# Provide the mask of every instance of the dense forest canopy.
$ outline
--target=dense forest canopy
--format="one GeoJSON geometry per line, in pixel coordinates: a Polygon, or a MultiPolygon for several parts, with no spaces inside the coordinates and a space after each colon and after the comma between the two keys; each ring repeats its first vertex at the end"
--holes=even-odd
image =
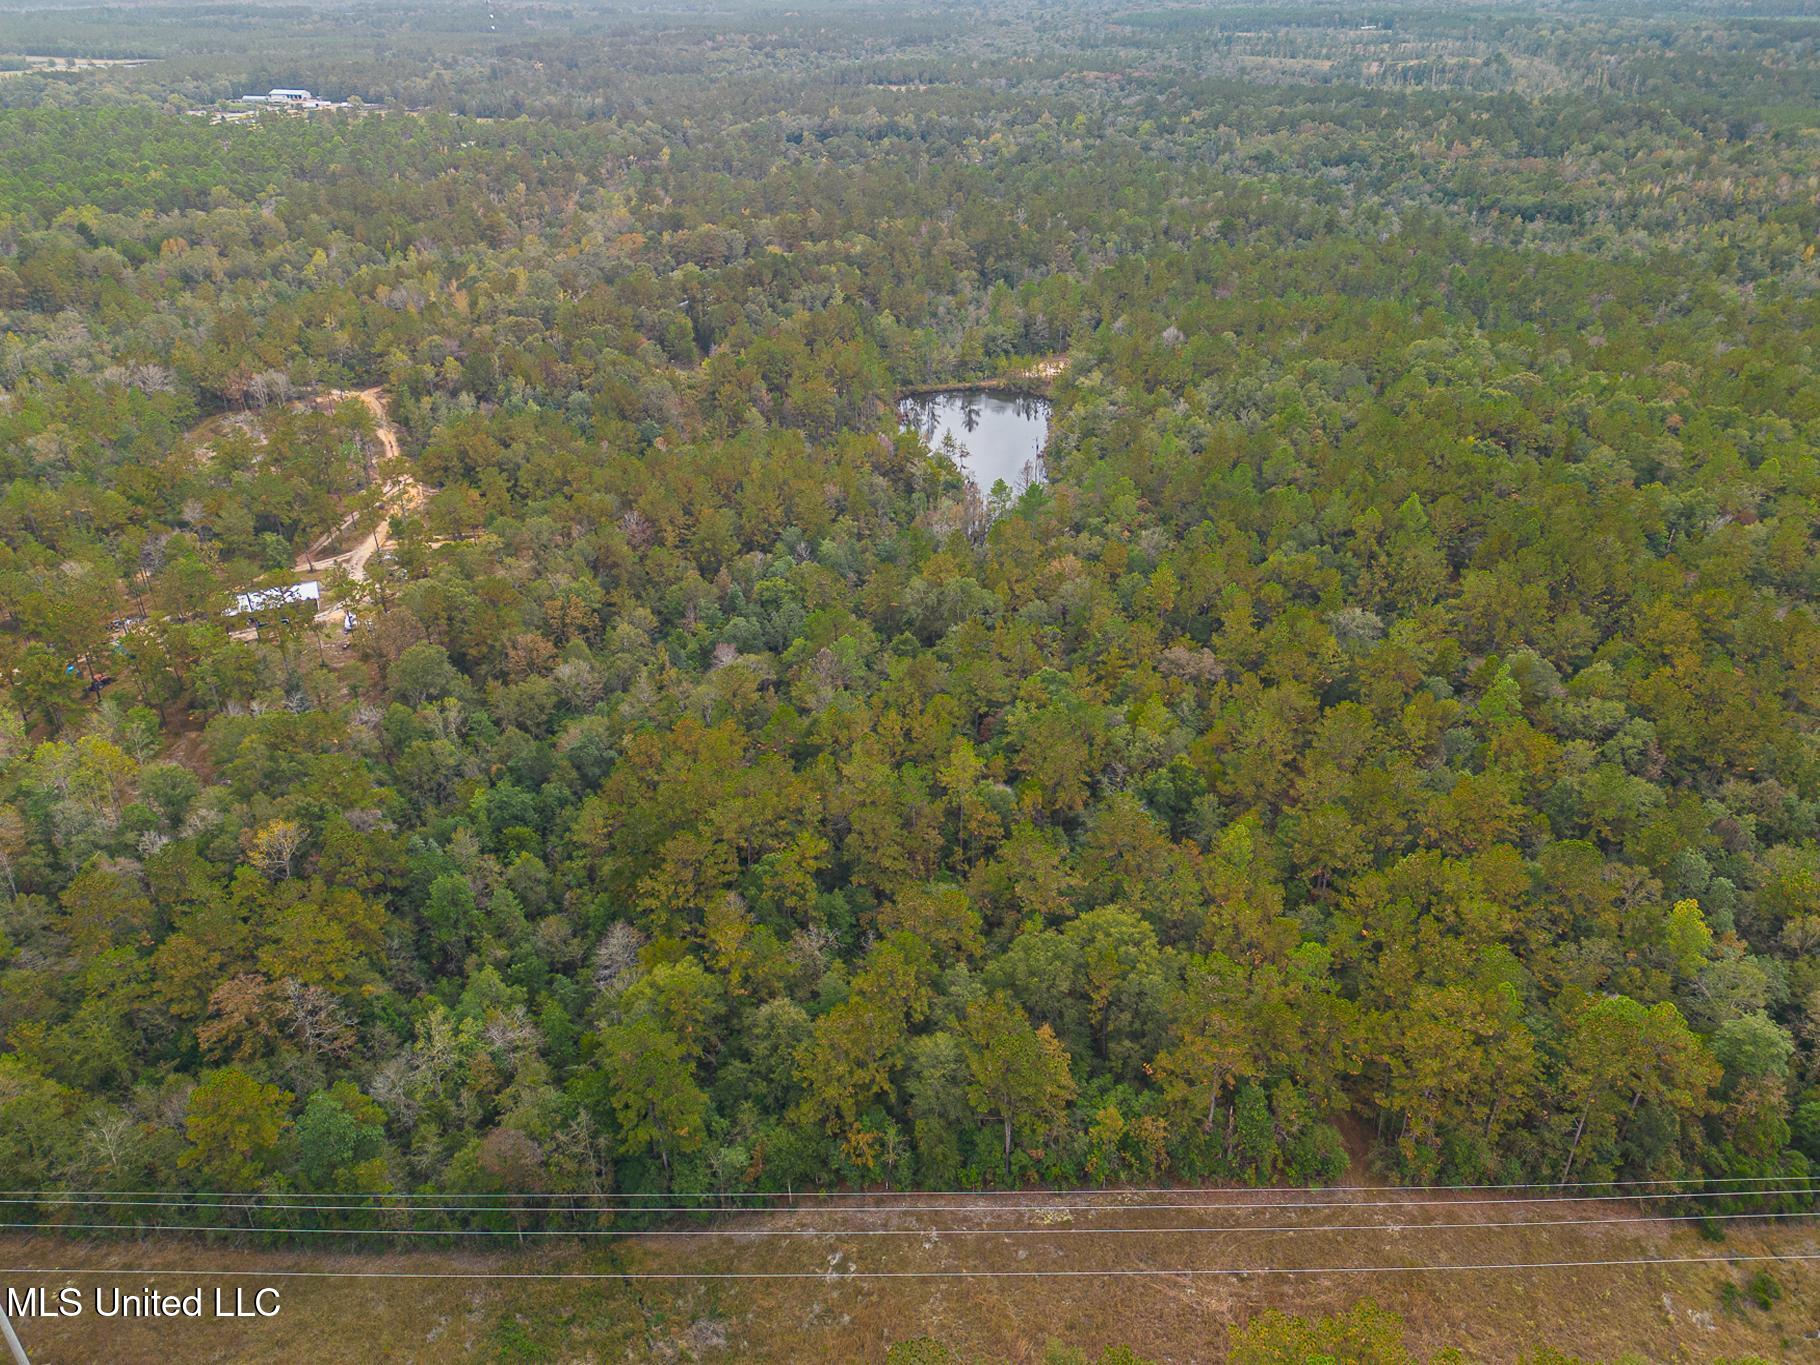
{"type": "Polygon", "coordinates": [[[1193,1181],[1323,1183],[1361,1161],[1400,1181],[1460,1183],[1803,1175],[1820,1156],[1820,20],[1796,8],[1624,4],[1166,7],[1008,0],[985,6],[496,6],[340,7],[140,5],[0,14],[0,312],[0,1170],[25,1190],[627,1193],[1193,1181]],[[980,491],[897,421],[904,388],[1039,374],[1055,400],[1046,485],[980,491]],[[233,594],[317,577],[335,610],[246,626],[233,594]],[[236,94],[304,86],[350,107],[219,122],[236,94]]]}

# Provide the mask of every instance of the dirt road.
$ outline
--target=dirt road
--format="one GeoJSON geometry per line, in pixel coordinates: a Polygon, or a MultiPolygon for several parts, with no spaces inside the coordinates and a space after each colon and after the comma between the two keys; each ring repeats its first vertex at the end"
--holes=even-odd
{"type": "Polygon", "coordinates": [[[381,487],[381,503],[385,514],[371,535],[362,537],[355,546],[335,554],[323,555],[323,551],[337,543],[364,513],[365,509],[352,514],[298,556],[294,567],[298,573],[316,575],[331,567],[341,567],[354,579],[364,579],[367,562],[386,544],[386,518],[418,508],[426,498],[426,490],[402,466],[399,443],[379,386],[357,391],[332,391],[324,397],[335,404],[356,397],[368,407],[375,419],[375,434],[384,452],[377,469],[385,481],[381,487]]]}

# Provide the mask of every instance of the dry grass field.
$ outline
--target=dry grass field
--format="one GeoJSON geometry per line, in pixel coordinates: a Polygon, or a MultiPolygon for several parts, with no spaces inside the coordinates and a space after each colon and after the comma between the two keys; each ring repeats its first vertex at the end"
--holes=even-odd
{"type": "Polygon", "coordinates": [[[1306,1314],[1335,1312],[1366,1296],[1403,1315],[1410,1347],[1421,1355],[1452,1345],[1474,1360],[1507,1361],[1540,1344],[1603,1360],[1631,1351],[1653,1361],[1696,1361],[1751,1354],[1778,1361],[1820,1360],[1820,1261],[1726,1263],[1703,1258],[1815,1255],[1820,1238],[1806,1220],[1730,1224],[1723,1242],[1703,1240],[1685,1223],[1610,1221],[1685,1208],[1631,1203],[1488,1205],[1459,1200],[1404,1208],[1257,1209],[1257,1196],[1238,1191],[1196,1199],[1194,1207],[1156,1208],[1156,1196],[1022,1196],[982,1212],[977,1199],[917,1200],[951,1212],[795,1211],[735,1216],[688,1234],[520,1249],[299,1254],[172,1239],[89,1244],[39,1237],[0,1241],[4,1266],[82,1268],[118,1278],[37,1276],[35,1282],[140,1285],[130,1271],[236,1270],[232,1279],[172,1272],[155,1281],[168,1292],[220,1283],[281,1288],[283,1312],[268,1321],[32,1321],[20,1325],[34,1362],[293,1360],[879,1360],[893,1341],[928,1334],[973,1358],[1031,1361],[1056,1342],[1093,1351],[1122,1343],[1163,1362],[1219,1359],[1229,1328],[1270,1307],[1306,1314]],[[1656,1260],[1701,1257],[1700,1263],[1338,1273],[1332,1267],[1656,1260]],[[1778,1296],[1766,1309],[1750,1301],[1749,1281],[1766,1269],[1778,1296]],[[1530,1227],[1423,1227],[1435,1223],[1519,1223],[1530,1227]]]}

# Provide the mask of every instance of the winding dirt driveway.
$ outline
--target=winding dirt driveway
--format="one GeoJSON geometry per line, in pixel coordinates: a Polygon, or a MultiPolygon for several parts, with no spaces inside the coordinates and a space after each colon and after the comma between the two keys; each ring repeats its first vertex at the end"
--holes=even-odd
{"type": "Polygon", "coordinates": [[[378,470],[387,477],[381,488],[381,504],[385,514],[371,535],[363,536],[353,548],[324,557],[322,551],[339,540],[363,515],[365,508],[350,515],[298,556],[294,568],[299,573],[315,575],[338,565],[356,580],[365,578],[365,564],[385,545],[387,519],[393,515],[414,510],[425,502],[426,490],[402,466],[399,443],[380,386],[357,391],[333,391],[323,396],[334,404],[356,397],[368,407],[375,419],[375,434],[383,450],[378,470]]]}

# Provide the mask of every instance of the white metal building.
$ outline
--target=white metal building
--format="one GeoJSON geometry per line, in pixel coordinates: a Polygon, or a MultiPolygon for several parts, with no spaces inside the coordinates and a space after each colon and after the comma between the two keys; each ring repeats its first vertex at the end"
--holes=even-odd
{"type": "Polygon", "coordinates": [[[320,587],[318,581],[310,580],[298,584],[263,589],[237,594],[233,606],[226,614],[231,617],[250,616],[263,612],[280,611],[289,607],[307,607],[313,617],[320,603],[320,587]]]}

